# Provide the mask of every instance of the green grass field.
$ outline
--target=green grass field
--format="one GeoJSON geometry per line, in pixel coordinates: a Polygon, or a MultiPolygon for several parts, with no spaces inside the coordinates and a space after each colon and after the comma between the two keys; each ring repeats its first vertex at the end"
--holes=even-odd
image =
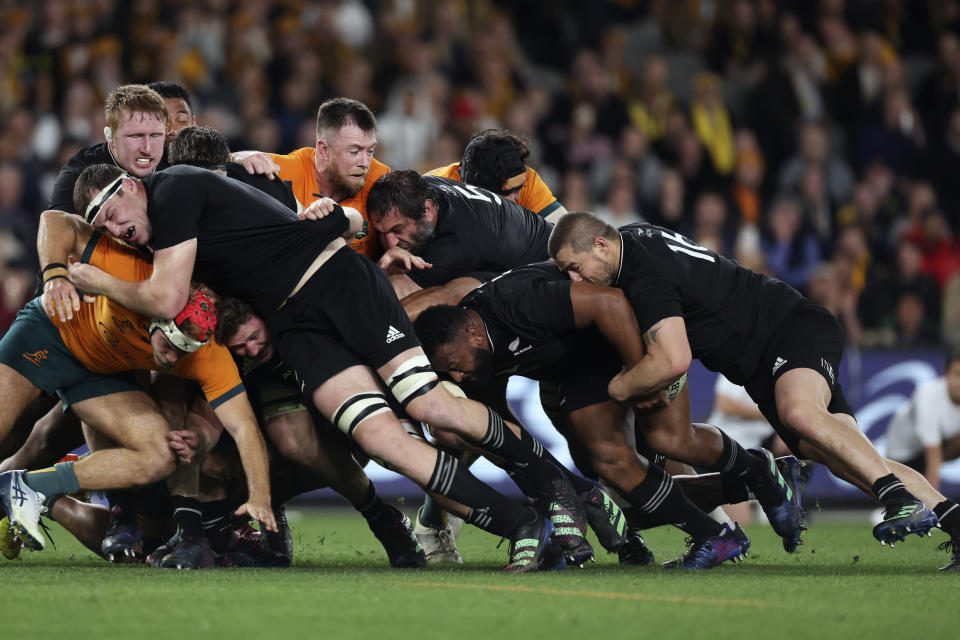
{"type": "MultiPolygon", "coordinates": [[[[935,548],[946,537],[940,532],[924,539],[912,537],[892,550],[874,542],[868,525],[814,523],[798,553],[786,555],[767,525],[746,528],[754,544],[744,564],[727,564],[707,572],[675,572],[654,567],[620,568],[615,557],[604,555],[587,568],[527,575],[502,575],[497,571],[506,561],[506,545],[496,550],[497,538],[467,526],[458,543],[467,563],[460,569],[391,570],[379,545],[355,511],[307,511],[292,523],[297,549],[294,568],[278,570],[228,569],[182,572],[105,564],[55,525],[56,550],[22,554],[21,560],[1,564],[0,613],[6,638],[333,638],[480,638],[502,640],[517,638],[702,638],[765,637],[791,640],[802,638],[957,638],[960,615],[955,599],[960,588],[960,572],[937,573],[949,557],[935,548]]],[[[683,532],[662,527],[644,534],[660,561],[683,551],[683,532]]]]}

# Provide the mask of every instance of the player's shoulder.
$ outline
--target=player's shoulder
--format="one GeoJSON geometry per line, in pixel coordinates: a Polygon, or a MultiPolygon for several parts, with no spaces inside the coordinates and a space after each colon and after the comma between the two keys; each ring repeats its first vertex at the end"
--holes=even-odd
{"type": "Polygon", "coordinates": [[[516,290],[530,292],[543,283],[562,281],[570,282],[567,274],[559,269],[553,261],[543,261],[513,268],[501,274],[479,288],[478,292],[486,289],[488,293],[509,290],[516,290]]]}
{"type": "Polygon", "coordinates": [[[430,170],[425,175],[430,176],[441,177],[459,181],[460,161],[452,164],[430,170]]]}
{"type": "Polygon", "coordinates": [[[77,151],[68,161],[64,168],[78,170],[82,171],[86,167],[102,163],[114,163],[113,159],[108,149],[107,143],[103,142],[85,147],[77,151]]]}
{"type": "Polygon", "coordinates": [[[383,175],[392,171],[391,167],[381,162],[375,158],[372,158],[367,177],[372,176],[374,181],[383,175]]]}

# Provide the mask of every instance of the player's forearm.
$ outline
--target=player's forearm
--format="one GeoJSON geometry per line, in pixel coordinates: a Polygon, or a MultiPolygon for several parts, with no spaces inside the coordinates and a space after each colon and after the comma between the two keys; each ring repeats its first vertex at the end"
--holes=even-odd
{"type": "Polygon", "coordinates": [[[266,445],[261,433],[255,422],[251,420],[233,428],[225,426],[236,442],[244,472],[246,476],[250,501],[265,501],[268,505],[270,500],[269,467],[266,445]]]}
{"type": "Polygon", "coordinates": [[[662,356],[648,354],[638,363],[615,378],[611,383],[609,389],[612,399],[623,402],[633,398],[642,398],[657,393],[676,380],[684,371],[677,372],[677,368],[662,356]]]}
{"type": "Polygon", "coordinates": [[[186,302],[188,291],[181,293],[171,286],[150,279],[138,282],[126,281],[104,273],[93,292],[104,295],[131,310],[149,317],[167,319],[173,318],[182,309],[186,302]]]}
{"type": "Polygon", "coordinates": [[[38,256],[41,268],[53,263],[66,264],[71,255],[78,255],[77,247],[78,241],[77,225],[78,221],[74,216],[60,211],[48,210],[41,213],[37,239],[37,246],[38,256]]]}

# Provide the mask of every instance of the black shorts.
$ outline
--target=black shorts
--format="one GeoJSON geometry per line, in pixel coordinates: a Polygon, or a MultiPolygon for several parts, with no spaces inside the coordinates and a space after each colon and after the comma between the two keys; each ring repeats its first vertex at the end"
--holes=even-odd
{"type": "Polygon", "coordinates": [[[597,336],[578,341],[568,346],[568,351],[561,362],[549,368],[555,372],[548,377],[557,383],[561,412],[568,414],[588,406],[609,401],[608,384],[622,369],[622,361],[613,347],[597,336]]]}
{"type": "Polygon", "coordinates": [[[762,351],[757,370],[744,386],[750,396],[758,405],[763,414],[793,453],[797,454],[798,436],[781,422],[775,403],[775,385],[780,376],[793,369],[803,368],[815,370],[825,379],[832,394],[828,409],[831,413],[854,415],[846,399],[837,375],[843,354],[845,340],[843,330],[832,314],[824,308],[804,299],[775,332],[762,351]]]}
{"type": "Polygon", "coordinates": [[[363,365],[377,369],[405,350],[420,346],[410,321],[387,278],[373,261],[345,247],[335,253],[286,304],[266,320],[274,339],[278,353],[285,366],[293,372],[296,385],[308,397],[328,379],[352,366],[363,365]]]}

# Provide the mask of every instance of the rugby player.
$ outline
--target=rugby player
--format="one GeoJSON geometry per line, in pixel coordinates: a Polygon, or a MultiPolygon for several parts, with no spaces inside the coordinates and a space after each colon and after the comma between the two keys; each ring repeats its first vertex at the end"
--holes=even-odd
{"type": "MultiPolygon", "coordinates": [[[[441,385],[420,348],[407,317],[379,268],[347,247],[342,235],[355,233],[341,207],[332,204],[333,213],[317,221],[289,222],[287,210],[261,192],[212,172],[180,165],[141,181],[120,175],[114,166],[100,165],[86,170],[78,183],[76,204],[94,225],[136,244],[152,243],[155,267],[151,279],[131,284],[87,265],[71,265],[70,277],[85,291],[104,294],[134,308],[161,316],[171,314],[181,299],[193,273],[225,294],[245,300],[273,331],[280,357],[294,373],[301,390],[326,418],[357,440],[363,450],[423,486],[470,507],[467,521],[512,540],[510,571],[535,569],[541,563],[553,528],[536,510],[514,503],[474,478],[453,459],[406,435],[379,387],[379,376],[412,418],[460,434],[490,454],[500,456],[533,479],[548,512],[572,517],[575,500],[563,474],[539,454],[543,447],[531,438],[517,437],[494,411],[471,401],[454,398],[441,385]]],[[[578,546],[583,540],[581,525],[551,536],[562,547],[578,546]]]]}
{"type": "MultiPolygon", "coordinates": [[[[274,505],[282,505],[289,499],[306,491],[329,486],[349,501],[366,519],[371,530],[384,547],[391,565],[396,568],[417,568],[425,565],[426,559],[414,536],[411,522],[403,513],[380,498],[375,487],[356,460],[346,438],[322,418],[315,421],[291,375],[277,358],[269,330],[263,320],[255,315],[249,305],[237,299],[228,298],[218,301],[218,323],[216,335],[218,342],[227,346],[240,361],[240,371],[247,391],[254,399],[254,407],[262,417],[263,430],[282,456],[310,474],[313,484],[293,483],[287,495],[274,495],[274,505]]],[[[278,522],[284,512],[277,506],[278,522]]]]}
{"type": "Polygon", "coordinates": [[[43,213],[38,248],[45,279],[44,296],[29,303],[0,344],[0,380],[9,393],[0,424],[3,433],[26,404],[42,392],[58,395],[78,416],[103,435],[119,443],[120,448],[98,450],[81,461],[62,463],[52,468],[33,472],[11,471],[0,475],[0,494],[12,525],[28,548],[43,549],[38,527],[40,513],[59,497],[79,489],[96,490],[144,485],[169,476],[175,464],[166,436],[169,426],[153,401],[134,381],[114,375],[131,370],[164,370],[199,381],[226,430],[235,438],[248,480],[249,498],[236,512],[261,521],[270,529],[276,529],[270,506],[265,446],[228,350],[216,344],[206,345],[215,325],[215,313],[207,296],[196,289],[173,321],[151,320],[101,296],[94,303],[71,308],[69,323],[62,304],[64,287],[76,294],[65,266],[49,258],[54,254],[64,261],[71,255],[132,280],[150,277],[151,265],[133,249],[92,229],[74,216],[52,211],[43,213]],[[197,326],[199,335],[188,335],[183,329],[189,322],[197,326]]]}
{"type": "Polygon", "coordinates": [[[155,81],[147,84],[146,86],[159,94],[167,105],[168,118],[166,134],[167,144],[173,139],[186,127],[196,125],[197,121],[189,92],[179,84],[169,81],[155,81]]]}
{"type": "Polygon", "coordinates": [[[609,400],[606,385],[625,363],[628,367],[641,360],[643,349],[633,311],[620,290],[572,281],[551,262],[513,269],[467,295],[458,306],[438,306],[427,309],[417,319],[414,326],[435,369],[468,388],[487,385],[495,377],[517,375],[559,383],[562,411],[569,417],[575,433],[564,434],[582,441],[591,457],[591,466],[631,504],[667,523],[675,523],[693,538],[687,552],[676,565],[693,569],[711,568],[729,559],[738,558],[749,548],[749,541],[737,524],[733,529],[712,520],[689,501],[679,486],[659,466],[642,464],[626,437],[628,424],[623,408],[609,400]]]}
{"type": "Polygon", "coordinates": [[[390,251],[380,259],[381,268],[389,272],[401,266],[405,273],[395,273],[389,277],[400,299],[423,289],[448,283],[455,278],[469,277],[477,281],[484,281],[510,268],[547,259],[546,245],[552,226],[534,213],[501,196],[483,189],[445,178],[421,175],[411,170],[393,171],[378,179],[371,190],[367,205],[367,212],[373,228],[377,230],[384,248],[390,251]]]}
{"type": "Polygon", "coordinates": [[[443,177],[482,188],[514,202],[532,211],[549,222],[554,223],[567,211],[553,195],[550,189],[535,170],[525,163],[530,152],[524,140],[506,130],[488,129],[474,136],[466,146],[461,161],[429,171],[425,175],[443,177]]]}
{"type": "Polygon", "coordinates": [[[374,231],[367,222],[366,205],[371,186],[380,177],[391,169],[373,157],[377,142],[376,135],[377,125],[376,118],[367,106],[360,102],[346,98],[334,98],[324,102],[318,109],[316,128],[316,145],[311,148],[302,148],[285,155],[248,150],[231,153],[230,161],[241,164],[250,174],[261,174],[272,178],[276,176],[291,183],[298,205],[298,211],[328,211],[326,204],[314,205],[318,200],[329,198],[343,206],[357,209],[362,217],[362,227],[350,241],[350,247],[374,260],[383,253],[374,231]]]}
{"type": "MultiPolygon", "coordinates": [[[[572,279],[622,288],[635,309],[648,351],[638,366],[610,381],[610,396],[619,401],[637,401],[645,405],[667,402],[661,390],[686,372],[692,357],[744,387],[794,454],[824,463],[836,475],[881,501],[885,514],[872,533],[882,544],[903,540],[908,533],[925,534],[938,524],[949,535],[954,554],[946,568],[956,569],[960,514],[957,503],[940,494],[916,471],[882,457],[858,427],[837,378],[844,342],[842,330],[831,314],[781,282],[754,273],[672,231],[647,224],[626,225],[617,230],[587,212],[568,213],[558,224],[550,238],[550,256],[572,279]]],[[[716,460],[688,460],[704,468],[745,470],[762,463],[718,432],[704,434],[721,454],[716,460]]],[[[683,432],[666,433],[641,424],[651,445],[686,459],[683,432]]]]}
{"type": "Polygon", "coordinates": [[[155,91],[144,85],[130,84],[115,88],[108,96],[104,105],[104,113],[107,125],[104,129],[106,142],[89,146],[77,152],[59,172],[52,191],[49,209],[75,213],[73,194],[77,178],[86,167],[102,163],[114,164],[131,175],[142,178],[168,166],[164,153],[169,120],[169,114],[166,101],[155,91]]]}

